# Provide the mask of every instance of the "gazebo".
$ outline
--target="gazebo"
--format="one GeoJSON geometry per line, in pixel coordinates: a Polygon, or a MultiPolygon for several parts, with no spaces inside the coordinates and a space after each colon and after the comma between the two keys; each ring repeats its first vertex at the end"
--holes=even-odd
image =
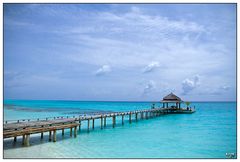
{"type": "Polygon", "coordinates": [[[172,103],[176,105],[174,106],[170,106],[177,109],[179,108],[179,110],[181,106],[181,102],[183,102],[180,97],[179,97],[172,93],[168,94],[170,95],[165,96],[161,102],[162,104],[163,102],[163,108],[166,108],[164,107],[168,108],[168,104],[170,103],[171,104],[172,103]]]}

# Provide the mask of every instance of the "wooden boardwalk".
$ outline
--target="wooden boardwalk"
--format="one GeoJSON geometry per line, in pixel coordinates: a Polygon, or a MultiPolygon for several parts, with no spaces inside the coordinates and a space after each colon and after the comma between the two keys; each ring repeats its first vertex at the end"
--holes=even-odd
{"type": "Polygon", "coordinates": [[[22,143],[25,147],[30,145],[29,139],[30,141],[30,135],[40,133],[42,139],[45,132],[49,132],[49,141],[57,142],[56,136],[57,130],[61,130],[64,136],[64,129],[70,129],[70,136],[72,136],[72,132],[74,128],[74,137],[78,136],[77,135],[77,128],[78,126],[80,131],[81,127],[81,121],[87,121],[87,130],[89,133],[90,127],[90,119],[91,121],[93,130],[95,126],[95,120],[100,120],[100,126],[102,130],[106,125],[106,118],[112,118],[112,127],[114,128],[116,124],[116,117],[121,116],[121,120],[122,126],[124,123],[124,117],[127,115],[130,124],[134,118],[136,122],[140,119],[147,119],[160,116],[160,115],[178,113],[192,113],[196,111],[192,110],[182,109],[170,108],[154,108],[152,109],[138,110],[134,111],[120,112],[93,115],[89,116],[80,116],[76,117],[74,116],[70,118],[68,117],[59,117],[47,118],[43,120],[38,119],[36,120],[26,119],[14,121],[5,121],[3,128],[3,138],[14,138],[14,142],[16,142],[18,136],[22,136],[22,143]]]}

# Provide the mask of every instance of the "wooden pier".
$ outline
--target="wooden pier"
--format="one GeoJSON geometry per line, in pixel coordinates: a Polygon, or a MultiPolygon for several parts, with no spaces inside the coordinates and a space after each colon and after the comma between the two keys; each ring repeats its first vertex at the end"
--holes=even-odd
{"type": "Polygon", "coordinates": [[[116,125],[116,117],[121,116],[121,124],[124,125],[124,117],[127,116],[130,124],[132,123],[134,116],[135,121],[157,117],[161,115],[169,114],[182,113],[191,113],[195,112],[194,110],[181,108],[154,108],[150,109],[140,110],[124,112],[119,112],[104,114],[100,114],[88,116],[80,116],[76,117],[74,116],[70,118],[68,117],[59,117],[47,118],[43,120],[38,119],[34,120],[29,119],[13,121],[5,121],[3,128],[3,139],[9,138],[13,138],[15,143],[18,137],[22,136],[22,144],[25,146],[30,146],[30,142],[29,142],[31,134],[41,134],[40,138],[42,139],[44,133],[48,133],[49,137],[49,141],[57,142],[57,131],[62,131],[62,136],[64,136],[64,129],[70,129],[70,137],[72,137],[72,131],[74,128],[74,137],[78,136],[77,135],[77,129],[81,130],[81,124],[83,121],[87,121],[87,131],[90,132],[90,121],[92,121],[92,131],[95,127],[96,120],[100,120],[100,128],[103,129],[107,124],[107,118],[112,118],[112,127],[114,128],[116,125]]]}

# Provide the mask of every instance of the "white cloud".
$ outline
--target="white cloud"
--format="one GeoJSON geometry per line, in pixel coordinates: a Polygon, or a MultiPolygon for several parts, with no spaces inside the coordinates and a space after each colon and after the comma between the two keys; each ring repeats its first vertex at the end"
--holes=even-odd
{"type": "Polygon", "coordinates": [[[219,88],[225,91],[229,90],[231,87],[226,85],[222,86],[219,88]]]}
{"type": "Polygon", "coordinates": [[[111,72],[111,67],[108,65],[104,65],[96,71],[95,74],[96,75],[98,76],[106,74],[110,72],[111,72]]]}
{"type": "MultiPolygon", "coordinates": [[[[187,78],[196,74],[201,74],[201,87],[206,87],[211,84],[210,90],[219,90],[224,94],[232,92],[235,88],[232,80],[236,77],[233,69],[235,69],[235,48],[234,43],[231,43],[232,37],[228,40],[223,31],[235,31],[231,28],[226,30],[222,27],[233,21],[228,21],[219,25],[213,21],[210,21],[221,33],[211,30],[209,25],[197,19],[189,19],[183,15],[179,16],[173,16],[158,11],[153,12],[140,5],[130,6],[126,10],[122,10],[118,8],[107,10],[95,10],[91,12],[87,9],[72,6],[66,10],[61,7],[44,7],[44,15],[50,17],[57,17],[56,22],[58,22],[58,16],[61,15],[59,20],[64,20],[64,25],[44,23],[40,23],[36,21],[29,21],[41,27],[38,29],[34,28],[22,19],[11,21],[5,23],[14,26],[23,26],[25,25],[39,34],[45,31],[46,36],[52,38],[50,43],[48,39],[35,55],[28,54],[27,58],[31,60],[36,60],[37,64],[41,64],[37,60],[42,59],[41,63],[48,64],[48,69],[52,69],[51,66],[61,67],[60,71],[65,68],[73,68],[82,71],[79,73],[87,77],[80,77],[88,79],[88,75],[93,76],[93,75],[100,76],[111,72],[112,68],[116,69],[116,77],[111,78],[113,83],[119,82],[120,79],[127,78],[124,82],[126,86],[134,86],[134,82],[142,79],[155,80],[159,89],[154,90],[155,82],[150,82],[135,88],[140,92],[137,94],[154,92],[154,95],[148,97],[154,96],[156,92],[166,93],[171,92],[173,88],[177,93],[189,94],[192,90],[196,94],[207,89],[203,88],[196,88],[199,84],[199,77],[191,78],[187,78]],[[231,89],[227,86],[220,87],[222,82],[230,84],[231,89]],[[54,62],[49,63],[49,58],[58,59],[54,62]],[[168,88],[165,86],[160,86],[160,82],[164,84],[169,84],[168,88]],[[156,70],[159,73],[151,73],[156,70]],[[149,73],[145,75],[139,73],[149,73]],[[91,69],[91,74],[88,73],[91,69]],[[225,39],[218,39],[221,37],[225,39]],[[212,87],[213,83],[215,87],[212,87]]],[[[8,57],[17,59],[21,56],[16,54],[16,57],[8,57]]],[[[72,70],[68,75],[75,76],[72,70]]],[[[127,90],[129,88],[118,88],[116,89],[123,89],[127,90]]],[[[10,78],[13,76],[9,75],[5,78],[10,78]]]]}
{"type": "MultiPolygon", "coordinates": [[[[215,51],[216,43],[212,44],[208,42],[208,46],[200,43],[193,44],[199,41],[199,37],[204,37],[205,31],[207,31],[207,27],[192,21],[175,19],[175,20],[160,15],[152,15],[145,12],[140,12],[140,8],[132,7],[130,11],[122,14],[115,12],[100,12],[93,16],[90,23],[87,19],[85,24],[66,28],[60,31],[65,33],[59,33],[60,35],[64,35],[67,39],[71,39],[72,44],[83,46],[80,50],[79,47],[72,51],[67,51],[68,55],[63,55],[63,57],[68,57],[69,60],[76,62],[81,62],[96,65],[102,65],[110,61],[112,66],[120,68],[125,67],[133,67],[138,68],[146,65],[153,60],[159,60],[157,64],[149,64],[142,72],[149,72],[155,69],[159,64],[163,65],[167,64],[166,61],[170,62],[167,68],[171,68],[170,70],[190,71],[196,68],[200,73],[211,68],[217,69],[228,61],[219,60],[224,57],[220,57],[216,58],[211,51],[211,49],[215,51]],[[188,38],[183,41],[184,35],[188,38]],[[179,64],[179,62],[185,62],[183,63],[179,64]],[[103,36],[102,33],[106,33],[103,36]]],[[[66,44],[65,41],[63,46],[66,44]]]]}
{"type": "Polygon", "coordinates": [[[159,62],[153,62],[148,65],[143,69],[143,73],[147,73],[152,71],[156,68],[159,67],[159,62]]]}
{"type": "Polygon", "coordinates": [[[153,80],[149,80],[151,81],[148,81],[144,88],[143,94],[145,95],[150,93],[156,88],[156,84],[153,80]]]}
{"type": "Polygon", "coordinates": [[[185,95],[189,93],[194,89],[200,84],[199,81],[199,77],[197,74],[196,77],[195,75],[193,79],[186,78],[182,83],[182,85],[183,93],[181,94],[185,95]]]}
{"type": "Polygon", "coordinates": [[[102,20],[108,21],[110,22],[117,21],[119,21],[115,23],[120,23],[124,24],[129,27],[133,27],[137,32],[139,29],[143,29],[146,31],[152,31],[157,30],[162,32],[166,31],[187,32],[205,32],[205,28],[201,25],[196,23],[197,22],[182,20],[173,20],[163,16],[159,15],[151,15],[141,12],[140,8],[134,7],[132,7],[130,12],[128,12],[124,14],[116,14],[109,12],[104,12],[100,14],[102,20]],[[134,22],[134,23],[131,22],[135,21],[134,22]]]}

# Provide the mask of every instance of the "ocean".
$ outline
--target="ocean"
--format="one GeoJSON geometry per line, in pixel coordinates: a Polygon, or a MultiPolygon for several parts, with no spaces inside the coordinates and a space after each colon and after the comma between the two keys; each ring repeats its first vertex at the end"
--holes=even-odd
{"type": "MultiPolygon", "coordinates": [[[[236,144],[237,139],[236,120],[236,102],[192,102],[190,106],[195,106],[196,112],[192,114],[170,114],[146,120],[139,120],[136,123],[133,116],[133,121],[130,125],[128,121],[128,116],[125,116],[125,122],[123,126],[121,123],[121,117],[117,117],[117,124],[115,128],[112,128],[112,123],[111,119],[107,119],[107,127],[100,130],[100,120],[95,120],[95,128],[88,133],[86,129],[88,123],[83,121],[83,125],[76,138],[69,136],[69,130],[65,130],[65,136],[62,138],[61,131],[57,131],[57,142],[48,142],[48,133],[44,133],[44,139],[40,141],[40,135],[31,135],[30,142],[31,147],[22,147],[20,137],[17,141],[17,143],[13,143],[13,139],[5,139],[3,149],[4,158],[227,158],[226,154],[233,153],[236,155],[237,151],[236,144]]],[[[84,101],[26,100],[4,100],[4,120],[33,119],[60,116],[69,116],[90,115],[99,112],[103,113],[112,112],[116,112],[146,109],[151,108],[152,102],[104,102],[84,101]]],[[[155,106],[161,106],[160,103],[156,103],[155,106]]]]}

